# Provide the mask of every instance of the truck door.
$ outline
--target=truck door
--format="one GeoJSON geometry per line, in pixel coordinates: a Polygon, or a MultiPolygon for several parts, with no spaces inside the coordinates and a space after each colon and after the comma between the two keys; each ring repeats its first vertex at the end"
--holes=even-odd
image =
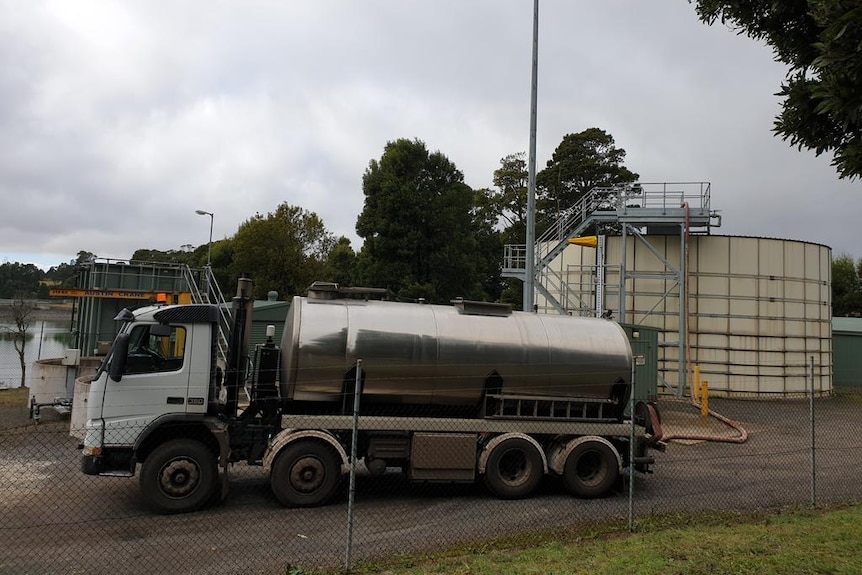
{"type": "Polygon", "coordinates": [[[186,352],[191,348],[192,332],[183,326],[171,326],[160,324],[135,324],[129,332],[128,351],[120,381],[107,377],[102,404],[102,416],[105,428],[105,444],[127,444],[148,424],[161,415],[186,412],[188,405],[188,391],[190,376],[190,355],[186,352]],[[124,436],[130,438],[124,441],[124,436]]]}

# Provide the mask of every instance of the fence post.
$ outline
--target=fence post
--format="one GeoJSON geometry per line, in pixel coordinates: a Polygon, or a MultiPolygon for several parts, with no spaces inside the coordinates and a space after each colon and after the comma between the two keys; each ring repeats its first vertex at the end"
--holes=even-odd
{"type": "Polygon", "coordinates": [[[347,526],[345,557],[345,564],[344,569],[346,573],[350,572],[352,549],[353,523],[355,492],[357,449],[359,410],[360,405],[362,360],[357,358],[356,367],[356,373],[354,387],[353,424],[351,446],[349,480],[349,492],[347,526]]]}
{"type": "Polygon", "coordinates": [[[809,401],[810,422],[811,444],[811,503],[812,507],[816,507],[816,469],[815,438],[815,419],[814,402],[815,388],[814,365],[814,355],[810,356],[810,368],[811,390],[809,401]]]}

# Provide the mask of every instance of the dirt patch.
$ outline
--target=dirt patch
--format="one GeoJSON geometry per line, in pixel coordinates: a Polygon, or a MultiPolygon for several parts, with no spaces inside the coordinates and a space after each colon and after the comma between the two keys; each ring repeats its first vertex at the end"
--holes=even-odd
{"type": "Polygon", "coordinates": [[[0,389],[0,429],[4,430],[24,427],[69,422],[69,414],[60,414],[52,409],[42,409],[40,422],[38,424],[30,418],[30,411],[28,402],[29,396],[29,388],[19,388],[0,389]]]}

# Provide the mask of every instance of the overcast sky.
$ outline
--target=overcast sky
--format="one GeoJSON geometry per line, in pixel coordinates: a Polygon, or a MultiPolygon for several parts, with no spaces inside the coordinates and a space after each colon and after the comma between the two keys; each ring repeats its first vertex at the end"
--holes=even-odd
{"type": "MultiPolygon", "coordinates": [[[[388,140],[417,137],[452,159],[472,188],[488,187],[502,156],[528,149],[532,12],[531,0],[316,0],[312,1],[0,0],[0,259],[48,266],[73,259],[80,249],[113,258],[129,258],[136,248],[170,249],[207,243],[210,219],[195,214],[196,208],[214,212],[214,239],[232,236],[243,221],[287,202],[317,213],[331,232],[350,237],[358,250],[355,222],[363,203],[361,179],[370,159],[379,158],[388,140]]],[[[862,257],[858,228],[862,207],[862,184],[839,180],[828,157],[794,149],[770,132],[779,103],[776,93],[786,69],[773,61],[770,49],[724,27],[702,25],[686,0],[541,0],[540,8],[537,165],[541,169],[564,135],[595,126],[608,131],[627,152],[626,164],[646,182],[711,181],[712,207],[723,212],[722,227],[714,233],[786,238],[827,244],[835,253],[862,257]]]]}

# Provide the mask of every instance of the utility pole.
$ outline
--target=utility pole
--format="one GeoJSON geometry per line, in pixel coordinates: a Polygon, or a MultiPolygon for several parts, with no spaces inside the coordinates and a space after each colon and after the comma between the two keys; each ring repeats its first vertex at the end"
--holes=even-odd
{"type": "Polygon", "coordinates": [[[531,107],[528,164],[528,194],[527,203],[525,279],[523,289],[523,310],[528,311],[534,311],[535,257],[536,253],[535,238],[535,203],[536,169],[537,95],[538,43],[538,0],[534,0],[531,87],[531,107]]]}

